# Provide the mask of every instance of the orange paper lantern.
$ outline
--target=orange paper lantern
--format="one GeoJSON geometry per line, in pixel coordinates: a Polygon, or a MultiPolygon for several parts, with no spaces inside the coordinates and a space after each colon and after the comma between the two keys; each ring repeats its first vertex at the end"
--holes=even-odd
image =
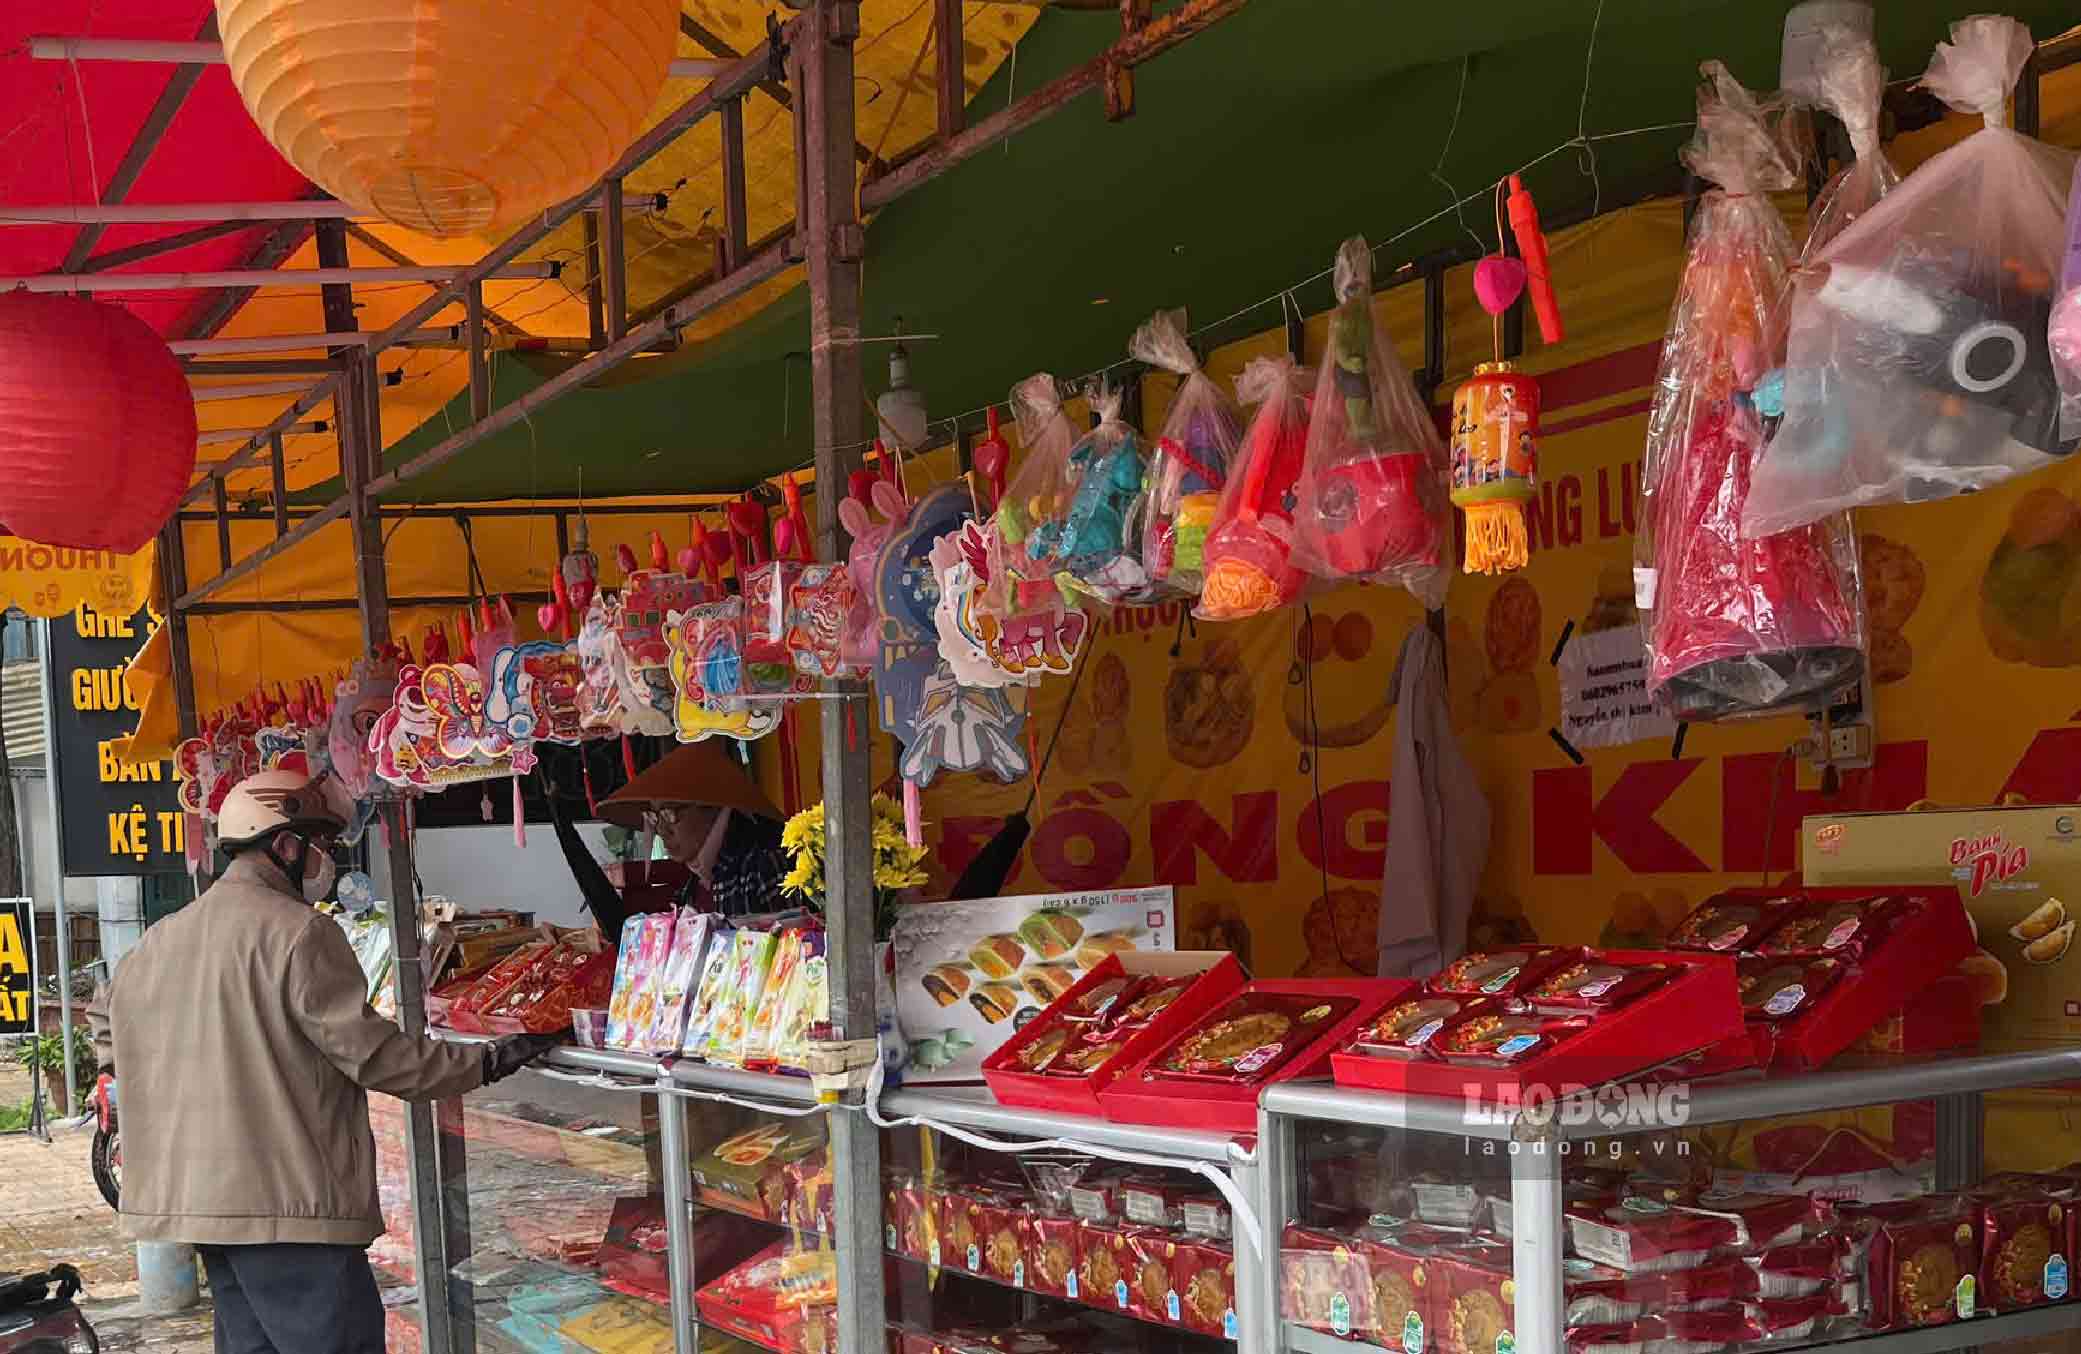
{"type": "Polygon", "coordinates": [[[495,234],[590,187],[636,138],[665,82],[679,32],[680,0],[216,0],[219,25],[233,81],[262,133],[297,169],[333,195],[416,231],[438,236],[495,234]]]}
{"type": "Polygon", "coordinates": [[[19,292],[0,293],[0,530],[43,545],[133,553],[146,545],[171,516],[193,473],[198,433],[192,394],[178,360],[152,328],[125,309],[80,297],[19,292]]]}

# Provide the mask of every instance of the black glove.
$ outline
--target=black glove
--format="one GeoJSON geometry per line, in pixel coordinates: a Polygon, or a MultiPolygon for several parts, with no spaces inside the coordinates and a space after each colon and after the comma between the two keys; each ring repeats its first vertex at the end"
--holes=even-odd
{"type": "Polygon", "coordinates": [[[563,1036],[559,1034],[521,1034],[497,1039],[485,1047],[483,1056],[484,1084],[489,1085],[515,1073],[562,1044],[563,1036]]]}

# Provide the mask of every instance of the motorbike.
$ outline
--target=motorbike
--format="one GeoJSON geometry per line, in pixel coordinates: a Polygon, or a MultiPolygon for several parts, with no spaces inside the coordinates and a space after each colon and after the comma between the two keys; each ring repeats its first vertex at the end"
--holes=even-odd
{"type": "Polygon", "coordinates": [[[90,1099],[97,1122],[90,1155],[91,1170],[99,1192],[112,1209],[120,1209],[121,1145],[117,1113],[117,1089],[114,1077],[104,1074],[99,1079],[90,1099]]]}
{"type": "Polygon", "coordinates": [[[23,1275],[0,1275],[0,1354],[98,1354],[101,1348],[97,1333],[72,1302],[82,1288],[79,1274],[72,1266],[59,1263],[46,1272],[23,1275]]]}

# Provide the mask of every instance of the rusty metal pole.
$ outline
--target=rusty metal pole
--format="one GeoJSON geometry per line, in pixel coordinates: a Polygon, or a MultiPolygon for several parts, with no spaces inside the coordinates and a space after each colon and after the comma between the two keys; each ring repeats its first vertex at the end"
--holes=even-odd
{"type": "MultiPolygon", "coordinates": [[[[801,145],[805,148],[799,209],[811,305],[810,355],[820,557],[844,559],[847,539],[836,513],[851,471],[863,462],[866,399],[861,349],[863,231],[856,214],[853,46],[859,32],[858,0],[818,0],[790,56],[801,145]]],[[[826,863],[832,1034],[838,1040],[874,1040],[877,1035],[875,900],[872,876],[869,737],[847,737],[848,721],[870,717],[862,683],[827,683],[849,699],[821,701],[822,779],[829,851],[826,863]]],[[[830,1115],[835,1214],[840,1354],[873,1354],[886,1346],[882,1273],[879,1133],[863,1114],[830,1115]]]]}
{"type": "MultiPolygon", "coordinates": [[[[466,1303],[451,1304],[450,1265],[468,1256],[468,1218],[460,1130],[460,1101],[449,1101],[437,1108],[420,1102],[406,1106],[405,1124],[424,1348],[427,1354],[475,1354],[474,1312],[466,1303]],[[458,1223],[463,1247],[453,1253],[458,1223]]],[[[348,496],[357,597],[365,652],[372,652],[392,639],[381,517],[366,488],[381,465],[375,355],[358,346],[331,351],[340,373],[334,400],[341,472],[348,496]]],[[[398,804],[386,805],[370,857],[380,881],[388,886],[400,1026],[408,1035],[423,1036],[425,1016],[416,873],[398,804]]],[[[346,332],[357,328],[349,286],[329,285],[320,289],[327,332],[346,332]]],[[[344,223],[319,222],[316,248],[323,266],[339,266],[346,256],[344,223]]]]}
{"type": "Polygon", "coordinates": [[[487,345],[486,316],[482,282],[475,282],[470,285],[466,295],[466,330],[468,345],[468,385],[472,422],[480,421],[489,413],[491,394],[487,345]]]}
{"type": "MultiPolygon", "coordinates": [[[[176,515],[162,530],[159,537],[160,575],[164,593],[159,610],[168,628],[171,676],[176,707],[178,738],[182,741],[195,737],[200,727],[188,615],[173,604],[188,588],[182,518],[176,515]]],[[[195,871],[194,883],[198,892],[212,883],[212,860],[197,842],[200,862],[195,871]]],[[[184,825],[184,830],[202,831],[200,819],[184,825]]]]}

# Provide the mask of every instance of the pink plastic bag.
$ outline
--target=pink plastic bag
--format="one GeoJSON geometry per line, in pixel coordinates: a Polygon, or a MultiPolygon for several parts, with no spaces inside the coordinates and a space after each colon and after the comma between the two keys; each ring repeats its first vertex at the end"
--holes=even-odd
{"type": "Polygon", "coordinates": [[[2061,436],[2070,437],[2081,436],[2081,173],[2076,173],[2067,208],[2068,227],[2059,294],[2051,312],[2048,335],[2055,372],[2061,393],[2061,436]]]}
{"type": "Polygon", "coordinates": [[[1238,398],[1244,403],[1257,405],[1214,513],[1204,552],[1204,583],[1194,615],[1205,620],[1240,620],[1294,602],[1308,577],[1291,563],[1294,490],[1303,464],[1308,434],[1308,373],[1285,354],[1252,359],[1235,381],[1238,398]]]}
{"type": "Polygon", "coordinates": [[[1844,517],[1754,541],[1741,538],[1741,517],[1764,431],[1753,390],[1782,352],[1784,292],[1794,253],[1791,238],[1769,195],[1796,182],[1797,163],[1777,136],[1773,108],[1762,107],[1718,62],[1705,63],[1697,131],[1682,157],[1699,177],[1717,185],[1700,202],[1658,370],[1641,481],[1640,531],[1636,537],[1636,591],[1650,663],[1647,689],[1679,720],[1709,720],[1797,707],[1857,679],[1864,661],[1854,542],[1844,517]]]}
{"type": "Polygon", "coordinates": [[[1338,307],[1331,317],[1328,351],[1318,379],[1294,518],[1293,563],[1314,575],[1333,581],[1359,579],[1403,584],[1430,605],[1442,604],[1447,513],[1445,444],[1392,345],[1372,312],[1371,253],[1363,239],[1355,236],[1340,247],[1333,270],[1338,307]]]}
{"type": "Polygon", "coordinates": [[[2011,19],[1977,16],[1952,25],[1952,42],[1940,45],[1923,82],[1955,109],[1981,114],[1986,126],[1928,161],[1803,265],[1791,307],[1782,420],[1757,478],[1743,527],[1753,535],[1781,530],[1854,506],[1935,499],[1981,489],[2057,461],[2075,447],[2060,427],[2061,402],[2046,335],[2065,232],[2062,220],[2076,159],[2003,126],[2006,95],[2033,48],[2029,32],[2011,19]]]}
{"type": "Polygon", "coordinates": [[[1131,357],[1181,377],[1151,459],[1142,511],[1141,556],[1149,586],[1159,595],[1199,596],[1203,585],[1207,539],[1242,431],[1234,407],[1202,370],[1186,333],[1186,311],[1160,311],[1138,330],[1128,344],[1131,357]]]}

